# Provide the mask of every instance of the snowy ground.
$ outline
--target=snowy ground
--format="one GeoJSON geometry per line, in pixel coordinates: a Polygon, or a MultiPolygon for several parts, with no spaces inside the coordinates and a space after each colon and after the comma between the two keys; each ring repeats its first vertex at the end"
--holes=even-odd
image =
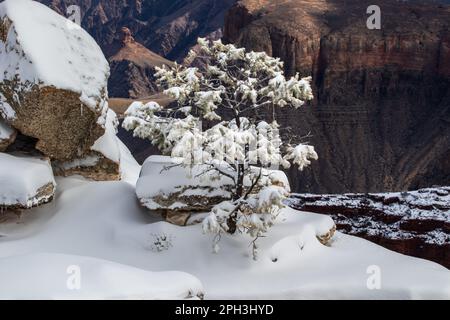
{"type": "Polygon", "coordinates": [[[208,299],[242,299],[246,298],[267,299],[344,299],[383,298],[416,299],[429,298],[450,299],[450,271],[432,262],[400,255],[361,239],[337,233],[330,247],[322,246],[315,237],[316,231],[329,227],[329,217],[286,209],[268,237],[260,239],[260,257],[255,263],[250,256],[249,238],[222,238],[219,254],[212,254],[210,236],[203,235],[200,225],[185,227],[174,226],[151,216],[137,204],[134,185],[124,182],[89,182],[80,178],[58,178],[57,196],[52,203],[33,209],[19,220],[0,225],[0,298],[86,298],[91,299],[114,298],[136,298],[140,299],[204,297],[208,299]],[[368,271],[380,271],[381,290],[370,290],[366,283],[372,279],[368,271]],[[68,285],[74,270],[80,274],[79,290],[70,290],[68,285]],[[168,240],[155,245],[164,235],[168,240]]]}

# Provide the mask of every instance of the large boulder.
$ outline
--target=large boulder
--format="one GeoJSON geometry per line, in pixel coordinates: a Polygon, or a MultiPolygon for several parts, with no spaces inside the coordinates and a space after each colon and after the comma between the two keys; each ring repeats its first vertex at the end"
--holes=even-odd
{"type": "Polygon", "coordinates": [[[28,209],[48,202],[52,200],[55,192],[56,185],[51,166],[48,159],[44,159],[29,157],[17,157],[4,153],[0,153],[0,207],[13,210],[22,209],[28,209]]]}
{"type": "Polygon", "coordinates": [[[107,110],[107,81],[109,74],[109,65],[100,48],[92,37],[80,27],[40,3],[28,0],[6,0],[0,4],[0,115],[11,125],[23,134],[37,139],[36,148],[53,160],[67,161],[84,156],[91,150],[91,146],[106,132],[104,127],[107,110]]]}
{"type": "Polygon", "coordinates": [[[17,131],[12,128],[0,117],[0,152],[2,152],[6,150],[9,145],[13,143],[16,137],[17,133],[17,131]]]}
{"type": "MultiPolygon", "coordinates": [[[[154,212],[161,214],[167,221],[179,225],[185,225],[193,214],[210,212],[214,206],[224,201],[231,200],[234,183],[232,179],[223,175],[219,175],[207,165],[196,165],[192,167],[185,167],[176,159],[164,156],[151,156],[144,162],[136,188],[137,196],[142,206],[154,212]]],[[[283,186],[289,193],[290,189],[288,179],[284,173],[280,171],[264,169],[263,178],[268,180],[261,183],[283,186]]],[[[244,182],[247,189],[253,183],[247,178],[244,182]]],[[[254,187],[253,192],[259,192],[260,188],[254,187]]]]}

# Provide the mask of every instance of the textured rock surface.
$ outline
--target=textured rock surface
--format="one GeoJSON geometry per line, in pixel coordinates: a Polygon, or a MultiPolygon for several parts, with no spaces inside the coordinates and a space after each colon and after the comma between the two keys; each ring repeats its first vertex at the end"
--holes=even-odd
{"type": "Polygon", "coordinates": [[[300,111],[283,110],[279,117],[283,125],[292,127],[297,135],[311,134],[310,142],[318,148],[319,160],[303,173],[291,172],[293,190],[322,193],[395,191],[420,188],[435,184],[444,185],[450,181],[450,7],[434,5],[411,5],[403,2],[379,1],[382,13],[382,30],[370,30],[366,28],[366,9],[372,2],[356,0],[288,0],[243,0],[234,6],[227,15],[224,36],[226,40],[254,50],[263,50],[284,60],[287,73],[292,74],[297,71],[304,75],[312,75],[315,82],[315,104],[300,111]]]}
{"type": "Polygon", "coordinates": [[[9,0],[0,3],[0,75],[0,115],[12,126],[23,134],[37,139],[36,148],[52,159],[67,160],[82,156],[104,132],[101,120],[107,110],[107,79],[109,75],[109,66],[99,47],[88,33],[72,24],[66,19],[45,6],[33,1],[9,0]]]}
{"type": "Polygon", "coordinates": [[[111,46],[110,53],[112,54],[109,60],[111,68],[111,76],[108,83],[108,90],[117,97],[128,97],[132,98],[147,97],[159,92],[155,80],[154,73],[156,72],[155,67],[162,67],[163,65],[172,66],[172,62],[154,53],[135,41],[129,29],[125,27],[121,31],[122,34],[120,39],[111,46]]]}
{"type": "MultiPolygon", "coordinates": [[[[53,159],[64,160],[72,159],[86,153],[93,144],[104,132],[104,128],[96,122],[101,115],[101,112],[96,113],[80,103],[79,94],[65,90],[61,90],[51,87],[39,88],[36,86],[30,93],[19,94],[20,103],[10,103],[16,111],[16,118],[10,122],[12,126],[24,134],[38,139],[36,148],[53,159]]],[[[10,90],[12,87],[5,88],[9,92],[4,94],[8,101],[12,100],[13,95],[16,94],[15,90],[10,90]]]]}
{"type": "Polygon", "coordinates": [[[308,194],[295,194],[289,202],[292,207],[302,210],[331,215],[340,231],[365,238],[392,250],[402,253],[435,261],[449,268],[450,264],[450,187],[422,189],[412,192],[377,194],[316,195],[308,194]]]}

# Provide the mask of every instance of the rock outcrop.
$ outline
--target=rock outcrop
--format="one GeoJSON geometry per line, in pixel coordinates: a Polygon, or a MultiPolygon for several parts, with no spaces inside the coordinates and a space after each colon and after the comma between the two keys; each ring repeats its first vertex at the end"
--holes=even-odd
{"type": "Polygon", "coordinates": [[[121,38],[113,44],[109,50],[111,54],[109,59],[111,70],[111,76],[108,82],[108,90],[113,93],[115,97],[132,98],[148,97],[159,92],[154,75],[156,71],[154,67],[173,66],[172,62],[154,53],[137,42],[136,42],[128,28],[123,27],[121,31],[121,38]]]}
{"type": "Polygon", "coordinates": [[[18,157],[3,153],[0,153],[0,208],[8,210],[19,210],[32,208],[51,201],[54,195],[56,185],[50,163],[48,159],[25,157],[18,157]]]}
{"type": "Polygon", "coordinates": [[[181,61],[192,46],[196,44],[196,40],[200,36],[204,37],[216,33],[222,29],[225,13],[236,0],[159,0],[151,1],[141,0],[121,1],[99,0],[95,1],[75,0],[39,0],[64,16],[67,12],[67,8],[72,5],[78,5],[81,9],[82,26],[93,36],[104,50],[107,57],[112,56],[107,48],[120,38],[119,30],[123,27],[128,27],[135,36],[137,41],[154,52],[171,60],[181,61]]]}
{"type": "Polygon", "coordinates": [[[302,194],[293,195],[289,202],[292,207],[296,209],[330,215],[336,223],[339,231],[370,240],[387,248],[401,253],[435,261],[449,268],[450,264],[450,187],[422,189],[412,192],[373,194],[322,195],[302,194]]]}
{"type": "Polygon", "coordinates": [[[36,148],[53,160],[66,161],[85,155],[91,147],[105,132],[103,124],[107,109],[107,81],[109,74],[109,65],[97,43],[87,32],[42,4],[27,0],[6,0],[0,4],[0,115],[13,127],[25,135],[37,139],[36,148]]]}
{"type": "Polygon", "coordinates": [[[357,0],[241,0],[228,12],[224,33],[225,40],[253,50],[263,50],[284,60],[287,75],[299,72],[304,76],[313,75],[315,98],[314,104],[297,111],[284,110],[277,116],[283,126],[290,126],[298,136],[310,135],[309,142],[315,146],[320,160],[303,173],[291,172],[293,190],[300,192],[329,193],[395,191],[417,189],[435,184],[447,185],[450,177],[450,6],[434,4],[412,4],[394,1],[379,1],[382,18],[381,30],[368,30],[366,9],[372,2],[357,0]]]}

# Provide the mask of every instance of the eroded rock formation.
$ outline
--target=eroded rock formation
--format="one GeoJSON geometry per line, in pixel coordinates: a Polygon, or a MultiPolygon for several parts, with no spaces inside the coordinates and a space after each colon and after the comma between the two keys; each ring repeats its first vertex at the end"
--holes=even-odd
{"type": "Polygon", "coordinates": [[[200,36],[204,37],[215,33],[223,28],[224,14],[236,0],[132,0],[128,1],[92,0],[38,0],[65,16],[70,5],[78,5],[81,9],[82,25],[97,41],[104,50],[107,57],[112,56],[107,48],[120,38],[118,31],[123,27],[128,27],[135,36],[137,41],[154,52],[171,60],[182,60],[190,48],[196,44],[196,40],[200,36]]]}
{"type": "Polygon", "coordinates": [[[366,25],[368,1],[352,0],[282,0],[242,0],[232,7],[227,16],[224,34],[225,40],[253,50],[263,50],[284,60],[287,74],[313,75],[316,98],[314,104],[299,111],[283,110],[278,116],[284,126],[290,126],[298,136],[311,135],[309,139],[319,152],[319,161],[313,164],[311,169],[299,174],[293,169],[291,173],[293,190],[320,193],[395,191],[421,188],[435,184],[446,185],[450,180],[450,7],[436,4],[418,5],[392,1],[378,1],[382,14],[382,30],[369,30],[366,25]]]}
{"type": "Polygon", "coordinates": [[[128,28],[124,27],[121,30],[121,38],[111,46],[110,51],[112,55],[109,59],[111,70],[111,76],[108,82],[108,90],[113,93],[115,97],[128,97],[133,98],[148,97],[159,92],[159,90],[156,84],[154,75],[156,71],[154,67],[172,66],[173,62],[166,59],[154,53],[137,42],[136,42],[128,28]]]}
{"type": "Polygon", "coordinates": [[[301,194],[295,195],[290,199],[289,204],[296,209],[330,215],[336,223],[339,230],[345,233],[362,237],[395,251],[410,255],[435,261],[450,268],[450,187],[442,187],[440,188],[430,188],[409,192],[378,194],[315,195],[311,194],[301,194]]]}

